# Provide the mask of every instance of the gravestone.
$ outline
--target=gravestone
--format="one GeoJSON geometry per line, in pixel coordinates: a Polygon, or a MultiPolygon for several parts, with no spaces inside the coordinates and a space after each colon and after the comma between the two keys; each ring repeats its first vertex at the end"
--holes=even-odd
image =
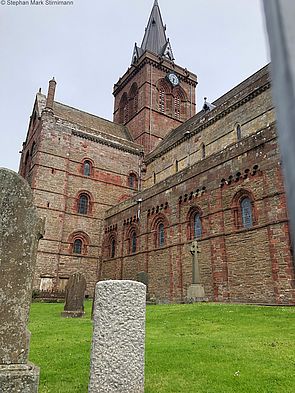
{"type": "Polygon", "coordinates": [[[191,257],[192,255],[192,283],[189,287],[187,293],[187,297],[188,301],[202,301],[206,300],[205,298],[205,294],[204,287],[201,283],[200,276],[200,269],[199,264],[198,255],[200,252],[199,246],[197,241],[195,239],[191,244],[190,251],[191,257]]]}
{"type": "Polygon", "coordinates": [[[134,281],[122,280],[115,280],[113,281],[101,281],[96,284],[94,308],[94,326],[92,342],[89,393],[107,393],[111,392],[122,393],[144,393],[144,353],[145,329],[146,286],[142,283],[134,281]]]}
{"type": "Polygon", "coordinates": [[[27,182],[13,171],[1,168],[0,173],[0,393],[34,393],[38,391],[39,373],[39,368],[28,362],[30,335],[27,328],[32,292],[32,282],[36,259],[38,241],[42,236],[42,222],[38,217],[36,209],[33,205],[32,192],[27,182]]]}
{"type": "Polygon", "coordinates": [[[67,284],[66,289],[65,303],[64,310],[61,315],[64,317],[75,318],[84,316],[84,300],[86,288],[86,281],[84,277],[80,272],[75,272],[70,278],[67,284]]]}
{"type": "Polygon", "coordinates": [[[142,271],[137,273],[137,281],[138,281],[146,285],[147,288],[148,286],[148,273],[144,271],[142,271]]]}

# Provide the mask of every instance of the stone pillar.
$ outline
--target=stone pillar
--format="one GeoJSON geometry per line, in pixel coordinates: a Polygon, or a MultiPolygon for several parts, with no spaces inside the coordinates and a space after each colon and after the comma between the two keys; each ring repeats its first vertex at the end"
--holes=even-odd
{"type": "Polygon", "coordinates": [[[38,241],[43,231],[42,223],[38,217],[36,209],[33,205],[32,192],[27,182],[21,177],[12,171],[1,168],[0,173],[0,389],[1,393],[34,393],[38,391],[39,373],[39,368],[28,362],[30,335],[27,328],[32,292],[32,282],[36,259],[38,241]]]}
{"type": "Polygon", "coordinates": [[[82,317],[84,314],[84,302],[86,287],[86,281],[84,276],[80,273],[76,272],[70,278],[67,284],[66,289],[65,303],[64,310],[61,315],[64,317],[68,317],[73,318],[82,317]]]}
{"type": "Polygon", "coordinates": [[[188,301],[204,301],[205,299],[205,294],[203,285],[201,284],[200,275],[200,271],[198,257],[198,253],[200,253],[198,242],[195,240],[191,243],[190,252],[192,256],[192,285],[190,285],[188,289],[187,294],[188,301]]]}
{"type": "Polygon", "coordinates": [[[95,292],[94,315],[94,327],[92,343],[90,374],[89,393],[144,393],[144,353],[145,329],[146,286],[142,283],[124,280],[115,280],[113,281],[101,281],[96,284],[95,292]]]}

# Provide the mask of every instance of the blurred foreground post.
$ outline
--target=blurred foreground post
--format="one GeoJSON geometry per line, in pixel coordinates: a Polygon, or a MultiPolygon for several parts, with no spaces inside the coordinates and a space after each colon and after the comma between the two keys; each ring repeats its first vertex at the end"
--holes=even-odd
{"type": "Polygon", "coordinates": [[[274,103],[276,107],[278,130],[280,148],[281,152],[287,197],[289,215],[291,227],[291,240],[293,247],[295,244],[294,238],[295,234],[295,26],[294,22],[295,16],[295,0],[264,0],[264,7],[271,54],[271,62],[272,79],[274,103]]]}
{"type": "Polygon", "coordinates": [[[115,280],[113,281],[101,281],[96,284],[94,306],[94,326],[92,342],[90,376],[89,393],[107,393],[111,392],[126,393],[144,393],[144,353],[145,331],[146,287],[143,283],[133,281],[123,280],[115,280]]]}

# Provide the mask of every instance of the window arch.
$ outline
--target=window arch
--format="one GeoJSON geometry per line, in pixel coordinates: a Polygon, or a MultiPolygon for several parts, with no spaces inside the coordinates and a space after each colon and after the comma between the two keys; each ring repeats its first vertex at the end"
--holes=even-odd
{"type": "Polygon", "coordinates": [[[133,172],[131,172],[128,177],[128,186],[132,189],[134,190],[137,189],[138,185],[138,179],[137,175],[133,172]]]}
{"type": "Polygon", "coordinates": [[[131,87],[128,95],[129,101],[129,111],[128,109],[129,118],[133,117],[137,112],[138,110],[138,87],[136,83],[133,83],[131,87]]]}
{"type": "Polygon", "coordinates": [[[128,97],[126,91],[122,96],[120,101],[119,108],[119,123],[123,124],[127,122],[128,120],[128,97]]]}
{"type": "Polygon", "coordinates": [[[244,228],[250,228],[253,226],[252,209],[252,205],[251,201],[249,197],[246,197],[241,200],[240,205],[241,212],[242,224],[244,228]]]}
{"type": "Polygon", "coordinates": [[[81,193],[78,197],[77,212],[80,214],[86,215],[90,213],[90,207],[91,207],[90,203],[90,199],[89,195],[85,193],[81,193]]]}
{"type": "Polygon", "coordinates": [[[78,232],[71,234],[69,240],[70,246],[70,251],[72,254],[79,255],[86,255],[88,250],[89,240],[89,238],[87,234],[83,232],[78,232]]]}
{"type": "Polygon", "coordinates": [[[34,141],[32,145],[31,151],[30,156],[31,154],[31,157],[35,154],[36,150],[36,142],[34,141]]]}
{"type": "Polygon", "coordinates": [[[162,79],[158,81],[158,110],[163,113],[171,112],[171,89],[165,79],[162,79]]]}
{"type": "Polygon", "coordinates": [[[243,189],[241,189],[234,197],[232,202],[232,206],[234,222],[235,228],[240,229],[242,228],[249,229],[255,225],[257,221],[256,209],[255,208],[254,197],[251,192],[243,189]]]}
{"type": "Polygon", "coordinates": [[[82,254],[82,251],[83,243],[81,239],[75,239],[73,245],[73,253],[76,254],[82,254]]]}
{"type": "Polygon", "coordinates": [[[164,246],[165,242],[165,230],[164,223],[161,222],[158,226],[158,246],[160,247],[164,246]]]}
{"type": "Polygon", "coordinates": [[[193,220],[194,228],[194,239],[197,239],[201,237],[202,235],[202,227],[200,215],[201,214],[197,213],[194,216],[194,222],[193,220]]]}
{"type": "Polygon", "coordinates": [[[187,101],[185,92],[184,91],[180,86],[178,86],[173,90],[174,98],[174,117],[178,119],[181,119],[185,117],[186,115],[186,101],[187,101]]]}
{"type": "Polygon", "coordinates": [[[116,240],[113,236],[110,240],[110,258],[114,258],[116,255],[116,240]]]}
{"type": "Polygon", "coordinates": [[[238,124],[236,126],[236,133],[237,141],[240,141],[242,138],[241,126],[242,125],[238,124]]]}
{"type": "Polygon", "coordinates": [[[83,175],[86,176],[91,176],[92,172],[92,163],[91,161],[86,159],[86,160],[83,161],[83,175]]]}
{"type": "Polygon", "coordinates": [[[188,222],[188,230],[187,235],[189,240],[199,239],[202,237],[203,233],[203,229],[202,214],[201,210],[197,207],[193,206],[189,211],[187,218],[188,222]]]}
{"type": "Polygon", "coordinates": [[[137,249],[137,235],[135,231],[133,231],[131,237],[131,252],[132,254],[136,253],[137,249]]]}
{"type": "Polygon", "coordinates": [[[154,237],[155,245],[156,248],[160,248],[166,245],[167,243],[167,231],[168,223],[166,218],[163,214],[159,213],[155,218],[151,226],[154,233],[154,237]]]}

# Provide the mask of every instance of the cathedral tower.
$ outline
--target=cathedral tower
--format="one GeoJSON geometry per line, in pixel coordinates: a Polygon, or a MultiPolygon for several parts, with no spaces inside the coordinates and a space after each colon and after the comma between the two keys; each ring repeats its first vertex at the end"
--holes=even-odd
{"type": "Polygon", "coordinates": [[[195,92],[197,81],[196,75],[175,64],[170,41],[166,37],[166,28],[163,23],[157,0],[155,0],[148,22],[142,42],[140,47],[135,44],[131,66],[114,86],[113,94],[115,98],[114,109],[114,122],[127,125],[136,143],[143,145],[145,152],[150,152],[165,136],[170,130],[178,126],[196,113],[195,92]]]}

